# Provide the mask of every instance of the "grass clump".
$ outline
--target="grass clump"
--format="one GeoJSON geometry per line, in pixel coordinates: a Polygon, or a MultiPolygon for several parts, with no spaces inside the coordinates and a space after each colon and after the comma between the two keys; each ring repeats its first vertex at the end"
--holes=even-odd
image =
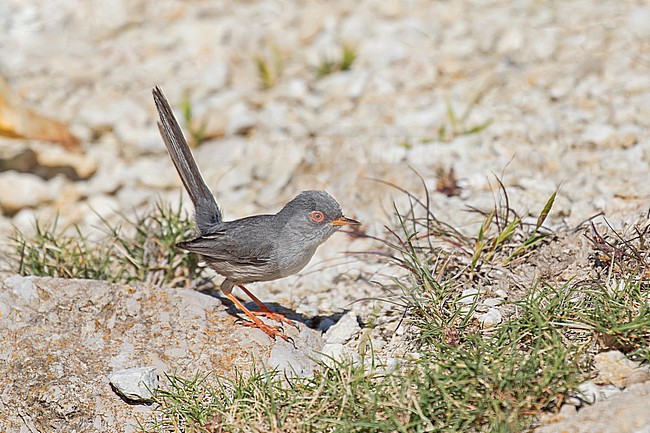
{"type": "Polygon", "coordinates": [[[605,218],[601,229],[590,220],[591,233],[585,235],[592,245],[592,258],[596,274],[594,278],[577,283],[576,288],[580,291],[575,297],[580,300],[580,307],[577,314],[569,319],[580,327],[590,330],[602,348],[619,350],[638,360],[650,362],[650,348],[647,343],[650,339],[650,299],[648,295],[650,279],[650,251],[646,237],[650,229],[650,223],[645,219],[637,222],[621,230],[615,230],[605,218]]]}
{"type": "Polygon", "coordinates": [[[429,193],[423,180],[426,199],[422,200],[395,184],[381,181],[407,195],[411,207],[402,215],[396,207],[395,212],[398,217],[399,231],[391,230],[391,236],[384,241],[386,245],[401,254],[401,258],[392,257],[399,266],[413,272],[425,262],[438,261],[441,257],[454,258],[458,271],[469,276],[465,271],[478,272],[483,268],[508,265],[523,261],[548,239],[552,232],[543,226],[552,209],[556,196],[556,191],[551,195],[539,213],[534,224],[525,221],[524,217],[511,207],[507,190],[501,180],[497,178],[500,196],[492,209],[484,210],[470,207],[470,211],[479,215],[482,220],[476,236],[468,235],[436,217],[431,208],[429,193]]]}
{"type": "Polygon", "coordinates": [[[207,121],[205,118],[199,121],[195,117],[192,103],[189,95],[186,95],[181,103],[181,109],[182,115],[188,134],[188,143],[191,148],[195,148],[208,138],[206,133],[207,129],[207,121]]]}
{"type": "Polygon", "coordinates": [[[110,251],[113,247],[109,244],[97,244],[90,242],[88,238],[77,226],[73,227],[73,234],[64,235],[64,230],[60,230],[56,219],[50,226],[43,226],[36,220],[34,228],[35,232],[32,236],[28,236],[17,230],[11,239],[11,246],[17,262],[17,272],[22,275],[44,276],[66,278],[78,278],[102,280],[115,280],[111,269],[112,263],[110,251]]]}
{"type": "Polygon", "coordinates": [[[579,330],[588,333],[590,344],[594,339],[601,350],[618,350],[637,360],[650,362],[650,351],[647,344],[650,339],[650,300],[647,293],[648,285],[629,278],[625,280],[618,280],[607,285],[597,281],[588,281],[573,285],[567,291],[571,295],[572,309],[564,315],[557,318],[557,324],[571,330],[579,330]]]}
{"type": "MultiPolygon", "coordinates": [[[[414,205],[423,207],[427,214],[422,218],[415,218],[415,207],[410,208],[407,219],[398,212],[401,232],[394,231],[390,245],[397,253],[393,258],[396,264],[407,270],[407,277],[397,282],[404,294],[403,300],[409,311],[413,345],[421,354],[418,384],[419,427],[412,431],[425,431],[424,425],[430,425],[429,431],[519,431],[528,427],[544,411],[558,408],[562,398],[581,381],[585,366],[582,362],[585,346],[565,338],[562,327],[553,322],[566,314],[565,292],[532,288],[526,297],[507,306],[514,314],[495,326],[484,328],[476,318],[477,299],[464,300],[461,291],[463,286],[479,278],[473,245],[480,245],[479,238],[487,239],[488,224],[496,224],[489,244],[500,248],[481,248],[483,264],[489,264],[495,257],[506,258],[526,245],[535,246],[528,241],[541,226],[540,222],[526,233],[515,216],[507,224],[499,211],[490,212],[478,237],[470,238],[436,219],[426,202],[417,200],[414,205]],[[455,256],[433,246],[432,233],[440,236],[455,247],[455,256]],[[515,243],[513,226],[522,230],[515,243]],[[504,249],[506,238],[513,244],[504,249]],[[495,215],[501,215],[497,226],[495,215]]],[[[551,209],[547,202],[545,214],[551,209]]]]}
{"type": "Polygon", "coordinates": [[[141,430],[147,432],[270,432],[371,432],[406,431],[409,420],[409,409],[400,403],[408,400],[407,394],[414,394],[407,383],[400,383],[396,375],[388,376],[372,372],[362,366],[349,363],[337,363],[329,367],[323,365],[323,369],[312,377],[289,379],[273,371],[254,370],[245,376],[238,373],[234,379],[224,377],[196,376],[190,379],[167,375],[168,389],[157,394],[158,407],[155,418],[140,425],[141,430]]]}
{"type": "Polygon", "coordinates": [[[515,259],[524,259],[527,254],[531,253],[536,245],[540,244],[550,233],[542,227],[551,210],[555,200],[557,191],[553,193],[547,201],[538,216],[535,225],[524,224],[523,218],[510,208],[507,192],[503,184],[499,181],[505,202],[504,206],[500,208],[496,206],[488,213],[484,213],[485,218],[474,241],[475,245],[471,261],[471,268],[475,269],[480,262],[489,263],[494,259],[500,257],[501,264],[506,265],[515,259]]]}
{"type": "Polygon", "coordinates": [[[437,130],[437,140],[445,142],[452,141],[455,137],[480,133],[489,127],[492,122],[491,118],[480,123],[473,124],[469,122],[470,115],[475,108],[483,99],[490,89],[493,83],[488,81],[482,85],[467,104],[460,114],[454,108],[451,102],[447,101],[446,108],[447,122],[440,125],[437,130]]]}
{"type": "Polygon", "coordinates": [[[463,288],[492,285],[495,269],[514,280],[519,265],[525,265],[530,258],[545,251],[541,248],[556,236],[542,226],[551,211],[556,195],[552,193],[533,223],[525,223],[520,214],[511,209],[504,185],[499,180],[502,202],[489,211],[472,210],[484,219],[476,236],[467,235],[437,218],[432,211],[428,195],[423,201],[405,191],[410,199],[410,207],[404,215],[396,209],[400,230],[391,230],[391,238],[385,242],[394,252],[392,259],[407,275],[395,281],[403,293],[402,301],[408,312],[413,347],[421,353],[420,375],[417,379],[419,419],[427,421],[412,431],[423,431],[421,427],[429,421],[430,431],[522,431],[530,427],[541,413],[558,409],[565,397],[590,376],[591,359],[598,350],[618,349],[636,359],[648,361],[647,341],[650,337],[650,300],[647,295],[648,253],[643,248],[647,227],[634,227],[630,237],[618,234],[598,235],[594,243],[599,264],[607,263],[610,271],[606,279],[590,277],[589,272],[565,282],[531,280],[527,287],[519,287],[524,296],[506,302],[501,310],[507,315],[499,323],[485,326],[478,320],[479,292],[467,301],[463,299],[463,288]]]}
{"type": "Polygon", "coordinates": [[[476,124],[472,124],[468,123],[468,119],[475,105],[480,101],[482,94],[479,95],[469,103],[459,116],[450,102],[447,102],[447,123],[440,125],[437,130],[437,141],[447,142],[458,136],[477,134],[488,128],[492,122],[492,118],[476,124]]]}
{"type": "Polygon", "coordinates": [[[50,226],[36,222],[34,233],[27,235],[16,229],[10,241],[16,271],[22,275],[91,279],[125,283],[139,281],[160,285],[183,286],[198,276],[196,256],[186,254],[175,248],[175,244],[185,238],[192,230],[192,223],[179,206],[176,210],[159,203],[154,210],[144,215],[131,218],[124,217],[121,223],[113,224],[103,219],[104,235],[97,239],[86,236],[76,224],[71,229],[59,228],[56,219],[50,226]]]}
{"type": "Polygon", "coordinates": [[[510,322],[499,328],[490,339],[478,333],[464,335],[457,344],[442,343],[430,346],[424,351],[427,361],[424,365],[424,375],[418,387],[418,401],[425,419],[433,425],[435,431],[519,431],[529,426],[540,413],[553,407],[561,400],[562,396],[577,385],[578,366],[570,360],[569,349],[560,344],[561,336],[557,331],[548,329],[538,334],[532,334],[544,327],[543,323],[524,322],[510,322]],[[521,335],[517,333],[519,328],[530,329],[530,333],[521,335]]]}
{"type": "Polygon", "coordinates": [[[319,64],[315,69],[316,78],[322,78],[333,73],[350,70],[357,57],[357,52],[355,48],[346,44],[341,47],[340,58],[334,60],[327,58],[322,58],[319,64]]]}
{"type": "Polygon", "coordinates": [[[270,54],[266,56],[257,56],[255,59],[255,64],[260,82],[263,89],[269,89],[275,86],[284,72],[284,61],[280,51],[277,47],[273,47],[270,54]]]}

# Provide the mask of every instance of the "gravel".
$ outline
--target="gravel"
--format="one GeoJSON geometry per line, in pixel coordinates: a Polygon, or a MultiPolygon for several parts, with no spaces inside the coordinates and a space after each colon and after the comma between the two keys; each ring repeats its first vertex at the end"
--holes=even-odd
{"type": "MultiPolygon", "coordinates": [[[[647,176],[650,147],[650,80],[646,42],[650,36],[650,6],[632,0],[598,2],[574,0],[553,3],[461,0],[450,2],[379,0],[358,3],[242,2],[226,6],[216,2],[68,2],[61,0],[11,0],[0,3],[2,75],[25,104],[39,113],[63,121],[80,140],[83,153],[75,154],[45,142],[0,138],[0,236],[6,238],[15,227],[28,232],[35,219],[58,219],[60,228],[77,223],[85,233],[98,230],[99,216],[115,221],[123,214],[150,208],[159,199],[177,204],[182,189],[157,131],[151,89],[160,84],[180,116],[184,100],[191,104],[193,119],[184,130],[204,128],[207,141],[194,150],[200,167],[228,219],[276,211],[302,189],[327,189],[341,204],[347,216],[363,221],[367,234],[383,236],[385,224],[393,225],[392,204],[407,205],[404,195],[372,179],[396,183],[420,196],[424,194],[417,170],[431,192],[436,190],[436,170],[454,168],[461,191],[458,198],[432,192],[434,211],[440,219],[476,234],[481,220],[466,207],[492,208],[497,174],[508,188],[510,203],[522,216],[537,215],[553,192],[560,190],[547,225],[571,228],[602,211],[615,228],[647,212],[650,189],[647,176]],[[358,55],[351,69],[317,78],[315,70],[325,59],[339,61],[343,46],[352,47],[358,55]],[[263,58],[275,76],[272,87],[263,87],[255,61],[263,58]]],[[[302,274],[251,287],[262,300],[279,303],[310,320],[317,317],[325,334],[306,337],[310,347],[332,356],[359,359],[360,324],[376,310],[375,298],[387,296],[379,283],[391,281],[387,265],[344,252],[377,250],[376,242],[339,233],[323,246],[302,274]]],[[[476,318],[485,326],[498,325],[505,313],[503,300],[513,298],[508,282],[489,291],[472,287],[465,289],[467,309],[476,302],[476,318]]],[[[283,345],[269,356],[274,366],[304,376],[314,367],[283,345]]],[[[132,367],[138,348],[134,342],[122,342],[110,368],[132,367]]],[[[390,342],[407,332],[403,327],[387,336],[373,335],[373,346],[394,350],[390,342]]],[[[144,316],[148,307],[133,299],[125,308],[124,317],[144,316]]],[[[640,368],[633,368],[621,378],[611,375],[617,386],[631,386],[630,374],[644,381],[640,368]]],[[[2,319],[11,316],[13,301],[1,300],[2,319]]],[[[170,359],[182,358],[188,347],[175,347],[170,359]]],[[[3,287],[29,286],[29,280],[16,280],[3,287]]],[[[183,292],[181,297],[192,305],[197,295],[183,292]]],[[[388,329],[396,323],[392,315],[381,325],[388,329]]],[[[264,337],[251,334],[250,341],[265,344],[264,337]]],[[[563,278],[571,279],[575,269],[567,267],[563,278]]]]}

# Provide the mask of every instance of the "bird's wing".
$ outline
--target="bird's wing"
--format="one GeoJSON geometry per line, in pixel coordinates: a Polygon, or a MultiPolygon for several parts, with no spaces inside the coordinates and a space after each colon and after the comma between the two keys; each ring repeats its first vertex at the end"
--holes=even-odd
{"type": "Polygon", "coordinates": [[[222,261],[246,265],[259,266],[270,262],[274,248],[273,242],[267,239],[245,237],[250,242],[242,243],[242,237],[237,237],[237,233],[233,233],[223,230],[216,231],[199,237],[190,241],[178,243],[178,247],[213,259],[217,261],[222,261]]]}

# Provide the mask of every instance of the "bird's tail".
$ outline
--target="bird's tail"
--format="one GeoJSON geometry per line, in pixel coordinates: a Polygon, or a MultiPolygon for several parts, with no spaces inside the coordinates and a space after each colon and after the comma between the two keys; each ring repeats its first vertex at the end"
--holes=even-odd
{"type": "Polygon", "coordinates": [[[222,221],[222,215],[214,197],[204,181],[178,123],[170,107],[168,102],[160,88],[156,86],[153,90],[154,101],[160,117],[158,124],[159,130],[172,160],[186,190],[190,196],[195,208],[195,218],[198,229],[203,234],[222,221]]]}

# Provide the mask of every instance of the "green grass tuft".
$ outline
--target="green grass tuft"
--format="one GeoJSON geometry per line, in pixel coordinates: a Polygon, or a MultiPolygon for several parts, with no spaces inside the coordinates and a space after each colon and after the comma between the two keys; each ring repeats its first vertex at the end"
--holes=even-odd
{"type": "Polygon", "coordinates": [[[406,426],[409,422],[409,409],[399,405],[400,396],[414,395],[407,383],[400,383],[398,376],[387,376],[347,363],[335,363],[332,367],[322,366],[322,370],[310,378],[288,379],[275,372],[255,370],[245,376],[237,372],[234,379],[219,376],[199,375],[189,379],[167,375],[167,390],[157,393],[157,406],[154,419],[141,423],[140,428],[146,432],[189,431],[222,432],[277,432],[370,432],[407,431],[406,426]]]}
{"type": "Polygon", "coordinates": [[[442,123],[437,129],[437,137],[435,139],[427,139],[422,142],[429,142],[436,141],[448,142],[459,136],[477,134],[487,129],[492,124],[492,118],[476,124],[472,124],[468,122],[469,117],[474,109],[485,95],[486,90],[482,90],[477,93],[467,105],[459,116],[450,101],[447,101],[446,108],[447,116],[446,123],[442,123]]]}
{"type": "Polygon", "coordinates": [[[186,286],[198,276],[196,255],[189,255],[175,248],[175,244],[187,237],[192,230],[192,223],[179,207],[175,209],[159,203],[151,213],[130,219],[124,216],[122,222],[114,225],[103,219],[105,235],[95,239],[88,237],[76,225],[67,230],[59,228],[56,219],[50,226],[35,222],[35,232],[29,235],[16,230],[11,238],[10,246],[13,251],[13,260],[18,274],[67,278],[81,278],[126,283],[136,281],[147,282],[157,285],[186,286]]]}
{"type": "Polygon", "coordinates": [[[257,56],[255,59],[255,63],[261,85],[265,89],[269,89],[275,86],[281,77],[284,71],[284,61],[280,51],[277,47],[273,47],[270,54],[266,56],[257,56]]]}
{"type": "Polygon", "coordinates": [[[199,123],[195,118],[190,97],[186,96],[181,103],[181,107],[183,119],[189,135],[188,143],[192,149],[198,146],[206,139],[207,119],[202,119],[199,123]]]}
{"type": "Polygon", "coordinates": [[[321,78],[336,72],[347,71],[351,69],[357,57],[357,52],[355,48],[349,45],[342,45],[340,58],[334,60],[326,58],[322,58],[320,63],[315,69],[316,78],[321,78]]]}

